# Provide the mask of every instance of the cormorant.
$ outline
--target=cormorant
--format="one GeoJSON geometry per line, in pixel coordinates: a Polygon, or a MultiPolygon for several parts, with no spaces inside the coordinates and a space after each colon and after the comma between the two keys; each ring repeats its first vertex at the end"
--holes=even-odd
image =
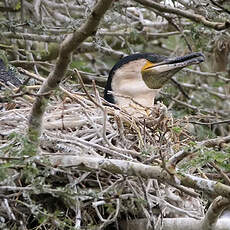
{"type": "Polygon", "coordinates": [[[148,107],[152,107],[154,103],[154,99],[164,84],[176,73],[183,68],[190,65],[202,63],[205,59],[203,54],[199,52],[195,52],[184,56],[171,58],[151,53],[139,53],[130,55],[123,58],[117,62],[111,70],[108,78],[104,93],[104,99],[111,103],[116,104],[132,114],[132,113],[136,113],[133,108],[148,107]]]}

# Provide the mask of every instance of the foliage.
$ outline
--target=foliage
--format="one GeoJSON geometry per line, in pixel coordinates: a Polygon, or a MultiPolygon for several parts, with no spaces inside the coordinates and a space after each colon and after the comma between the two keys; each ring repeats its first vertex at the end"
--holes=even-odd
{"type": "Polygon", "coordinates": [[[0,213],[0,229],[77,229],[83,227],[90,229],[117,229],[117,225],[125,219],[133,219],[157,217],[189,217],[201,218],[207,200],[193,197],[178,188],[174,188],[163,181],[116,174],[105,170],[88,171],[86,165],[77,168],[52,165],[48,158],[52,155],[99,157],[135,162],[162,167],[162,173],[167,170],[173,174],[175,170],[167,167],[174,155],[180,151],[189,152],[188,157],[183,159],[177,166],[180,173],[187,173],[200,177],[204,174],[211,180],[215,174],[216,180],[227,184],[225,176],[230,174],[229,162],[230,152],[229,139],[223,139],[229,136],[229,92],[229,64],[230,46],[229,31],[225,28],[220,31],[213,26],[215,22],[224,24],[229,18],[228,6],[219,7],[205,1],[172,1],[160,2],[161,6],[169,6],[204,18],[210,22],[209,26],[201,21],[154,8],[147,7],[134,1],[116,1],[104,17],[97,31],[83,43],[78,49],[74,50],[68,72],[68,77],[64,78],[58,90],[53,93],[46,112],[41,137],[35,132],[34,139],[41,138],[40,153],[26,135],[30,111],[41,84],[52,72],[58,56],[61,42],[69,35],[78,29],[87,20],[96,0],[61,1],[7,1],[0,3],[1,57],[8,64],[7,69],[18,68],[24,75],[21,80],[29,79],[25,86],[15,89],[9,85],[1,85],[0,100],[4,102],[0,106],[0,201],[2,209],[0,213]],[[190,67],[179,72],[175,77],[182,90],[170,82],[163,89],[156,101],[156,105],[146,121],[135,119],[113,108],[105,108],[98,94],[102,94],[109,71],[116,61],[124,55],[140,52],[153,52],[169,56],[183,55],[192,51],[202,51],[206,57],[206,62],[200,66],[190,67]],[[86,86],[80,85],[73,68],[79,71],[86,86]],[[206,143],[215,138],[215,144],[210,146],[206,143]],[[82,88],[86,87],[88,96],[82,88]],[[166,111],[161,103],[167,106],[166,111]]]}

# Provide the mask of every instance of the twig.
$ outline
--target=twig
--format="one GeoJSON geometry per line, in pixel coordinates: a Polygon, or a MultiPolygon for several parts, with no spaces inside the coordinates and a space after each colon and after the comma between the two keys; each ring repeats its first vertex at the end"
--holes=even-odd
{"type": "Polygon", "coordinates": [[[38,97],[50,95],[52,92],[43,93],[41,94],[37,94],[29,92],[21,92],[23,93],[13,94],[15,95],[10,95],[6,97],[0,97],[0,102],[2,103],[6,102],[10,102],[11,100],[15,98],[24,96],[25,95],[33,96],[38,97]]]}
{"type": "Polygon", "coordinates": [[[184,106],[197,112],[201,112],[209,114],[214,115],[218,114],[222,116],[227,116],[227,114],[220,111],[213,112],[213,111],[200,108],[197,107],[189,104],[182,101],[178,100],[171,95],[163,92],[160,92],[160,94],[161,94],[171,99],[171,100],[176,102],[184,106]]]}
{"type": "Polygon", "coordinates": [[[205,140],[201,142],[198,142],[199,145],[202,145],[208,147],[212,147],[219,146],[223,143],[229,143],[230,141],[230,134],[229,136],[221,137],[216,138],[212,139],[205,140]]]}
{"type": "Polygon", "coordinates": [[[225,12],[229,14],[230,14],[230,11],[219,4],[213,0],[209,0],[213,3],[212,4],[218,7],[224,11],[225,12]]]}
{"type": "Polygon", "coordinates": [[[228,123],[226,124],[230,123],[230,120],[223,120],[223,121],[209,122],[204,122],[192,121],[188,121],[189,123],[201,125],[206,125],[210,126],[223,124],[228,123]]]}
{"type": "Polygon", "coordinates": [[[173,78],[171,78],[171,80],[173,83],[174,84],[175,84],[177,88],[178,88],[185,98],[189,99],[189,97],[187,93],[185,92],[180,83],[173,78]]]}
{"type": "Polygon", "coordinates": [[[185,68],[180,71],[191,73],[196,74],[200,76],[207,77],[211,77],[216,78],[222,80],[227,83],[230,82],[230,79],[228,78],[223,77],[220,72],[215,73],[207,72],[203,72],[190,69],[186,68],[185,68]]]}
{"type": "Polygon", "coordinates": [[[172,13],[189,19],[196,22],[201,23],[206,26],[212,28],[216,30],[222,30],[226,29],[230,27],[230,23],[229,21],[223,22],[213,22],[206,20],[204,16],[196,14],[191,13],[188,11],[186,11],[171,7],[167,5],[165,5],[151,1],[147,0],[134,0],[137,2],[147,7],[155,9],[161,12],[172,13]]]}
{"type": "Polygon", "coordinates": [[[147,190],[143,180],[140,176],[139,178],[141,185],[144,195],[145,199],[147,203],[147,207],[149,214],[150,219],[151,227],[152,230],[155,230],[155,219],[153,213],[153,205],[149,198],[149,195],[148,190],[147,190]]]}
{"type": "Polygon", "coordinates": [[[222,176],[224,180],[227,185],[230,185],[230,179],[227,174],[225,174],[221,168],[212,161],[209,163],[209,164],[215,168],[217,172],[219,172],[222,176]]]}
{"type": "Polygon", "coordinates": [[[16,218],[10,207],[7,199],[5,199],[3,200],[4,208],[5,208],[8,215],[9,219],[11,219],[15,221],[16,221],[16,218]]]}
{"type": "Polygon", "coordinates": [[[184,149],[178,152],[171,157],[167,163],[167,167],[171,168],[169,169],[172,170],[172,168],[175,169],[177,164],[185,158],[193,154],[199,150],[198,148],[196,149],[190,148],[192,149],[186,150],[184,150],[184,149]]]}
{"type": "Polygon", "coordinates": [[[98,103],[93,99],[86,89],[84,83],[78,70],[75,68],[74,70],[77,75],[81,85],[83,89],[87,96],[90,100],[91,101],[104,112],[104,108],[98,103]]]}
{"type": "Polygon", "coordinates": [[[40,82],[44,82],[45,80],[46,79],[38,75],[28,71],[20,67],[19,67],[17,68],[19,73],[26,75],[39,81],[40,82]]]}

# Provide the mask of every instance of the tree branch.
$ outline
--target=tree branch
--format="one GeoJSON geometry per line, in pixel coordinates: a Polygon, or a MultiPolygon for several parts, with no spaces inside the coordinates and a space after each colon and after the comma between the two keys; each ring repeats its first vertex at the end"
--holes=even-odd
{"type": "MultiPolygon", "coordinates": [[[[97,28],[102,17],[110,6],[113,0],[101,0],[97,2],[97,3],[88,18],[86,22],[76,31],[74,33],[67,36],[60,46],[59,55],[54,69],[49,75],[47,79],[43,84],[39,91],[39,95],[50,91],[56,88],[64,76],[71,58],[71,53],[88,37],[92,35],[96,32],[97,28]]],[[[38,97],[33,105],[30,115],[28,131],[28,136],[30,140],[34,143],[37,149],[39,143],[39,138],[41,133],[41,129],[42,119],[47,104],[50,96],[38,97]]]]}
{"type": "Polygon", "coordinates": [[[24,33],[16,32],[18,33],[10,32],[2,32],[0,36],[1,37],[11,38],[25,40],[48,42],[48,43],[51,42],[57,43],[62,41],[62,37],[60,35],[59,37],[55,35],[44,35],[36,34],[24,33]]]}
{"type": "Polygon", "coordinates": [[[223,198],[220,196],[216,198],[210,206],[206,214],[204,219],[203,220],[202,226],[202,230],[211,230],[216,229],[215,226],[219,217],[224,209],[230,204],[230,200],[225,198],[223,198]]]}
{"type": "Polygon", "coordinates": [[[114,174],[118,174],[132,176],[139,176],[145,178],[149,178],[156,179],[163,182],[166,182],[171,185],[178,184],[205,192],[206,194],[210,194],[214,196],[220,195],[227,198],[230,198],[230,186],[225,185],[219,182],[214,181],[201,178],[193,176],[186,174],[175,174],[173,177],[165,171],[159,166],[151,166],[140,163],[122,160],[108,159],[101,157],[100,158],[72,156],[60,154],[58,155],[49,157],[51,164],[55,166],[70,167],[76,167],[79,169],[92,171],[99,170],[106,170],[114,174]]]}
{"type": "Polygon", "coordinates": [[[198,143],[198,144],[203,145],[210,148],[211,147],[219,146],[223,143],[229,143],[230,141],[230,135],[227,135],[229,136],[215,138],[213,139],[204,140],[204,141],[198,143]]]}
{"type": "Polygon", "coordinates": [[[223,22],[225,23],[217,22],[213,22],[206,20],[204,16],[196,14],[193,14],[188,11],[186,11],[171,7],[167,5],[163,5],[149,0],[133,0],[135,1],[147,7],[148,7],[152,8],[161,12],[170,13],[172,13],[189,19],[196,22],[201,23],[206,26],[212,28],[216,30],[223,30],[230,27],[230,23],[229,21],[223,22]]]}
{"type": "MultiPolygon", "coordinates": [[[[172,230],[172,228],[176,229],[177,230],[185,230],[183,229],[190,230],[200,230],[201,228],[202,220],[198,220],[191,218],[163,218],[162,223],[162,225],[160,229],[165,230],[172,230]]],[[[121,230],[129,230],[133,229],[138,230],[144,230],[148,229],[146,228],[148,220],[143,218],[142,219],[138,218],[140,219],[126,220],[122,221],[121,224],[121,230]]],[[[219,219],[215,227],[215,230],[228,230],[228,227],[230,223],[229,219],[219,219]]]]}

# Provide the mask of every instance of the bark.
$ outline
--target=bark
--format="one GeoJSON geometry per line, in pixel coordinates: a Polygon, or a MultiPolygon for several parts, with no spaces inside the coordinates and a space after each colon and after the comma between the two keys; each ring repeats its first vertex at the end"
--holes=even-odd
{"type": "MultiPolygon", "coordinates": [[[[60,46],[59,55],[54,69],[49,75],[47,79],[43,84],[39,91],[39,94],[43,94],[51,91],[55,89],[63,78],[67,69],[71,57],[71,53],[88,37],[96,33],[99,23],[102,17],[110,6],[113,0],[102,0],[98,1],[88,18],[86,22],[75,32],[67,36],[60,46]]],[[[36,150],[39,144],[39,138],[41,134],[42,124],[42,120],[50,95],[45,96],[37,97],[34,103],[30,114],[28,132],[28,137],[30,141],[34,144],[36,150]]]]}
{"type": "MultiPolygon", "coordinates": [[[[225,198],[223,198],[219,196],[219,197],[216,198],[210,206],[207,212],[205,217],[202,222],[202,230],[215,230],[218,220],[219,217],[225,208],[230,204],[230,200],[225,198]]],[[[228,229],[230,225],[230,219],[228,219],[229,223],[228,224],[228,229]]]]}
{"type": "MultiPolygon", "coordinates": [[[[201,230],[202,228],[202,220],[197,220],[190,218],[164,218],[163,221],[161,230],[201,230]]],[[[121,222],[120,227],[121,230],[147,230],[147,219],[137,219],[135,220],[125,221],[121,222]]],[[[219,219],[214,229],[212,230],[229,230],[230,223],[230,219],[219,219]]],[[[159,227],[155,229],[161,229],[159,227]]],[[[209,229],[204,229],[207,230],[209,229]]]]}
{"type": "Polygon", "coordinates": [[[172,185],[181,185],[202,191],[209,195],[216,196],[220,195],[229,199],[230,197],[230,186],[214,181],[193,176],[186,174],[178,174],[171,175],[164,170],[158,166],[152,166],[146,165],[142,163],[138,163],[124,160],[108,159],[102,157],[100,158],[85,157],[71,156],[60,155],[58,156],[50,156],[50,160],[51,164],[55,166],[70,167],[76,167],[79,169],[92,171],[99,170],[106,170],[112,173],[116,173],[124,175],[133,176],[139,176],[143,178],[149,178],[156,179],[165,183],[165,182],[172,185]]]}
{"type": "Polygon", "coordinates": [[[223,22],[212,22],[207,20],[204,16],[196,14],[191,13],[187,11],[182,10],[165,5],[157,3],[152,1],[146,0],[134,0],[137,2],[147,7],[149,7],[157,10],[161,12],[176,14],[176,15],[184,17],[196,22],[201,23],[206,26],[212,28],[216,30],[223,30],[230,27],[230,23],[229,21],[223,22]]]}

